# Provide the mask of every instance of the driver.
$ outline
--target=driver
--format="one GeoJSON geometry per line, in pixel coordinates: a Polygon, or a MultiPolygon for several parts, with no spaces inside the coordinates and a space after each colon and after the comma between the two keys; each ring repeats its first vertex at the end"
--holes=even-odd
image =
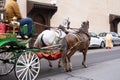
{"type": "MultiPolygon", "coordinates": [[[[23,27],[26,23],[27,24],[28,32],[27,37],[29,38],[33,36],[32,31],[32,24],[33,22],[31,18],[22,18],[22,16],[20,12],[19,6],[18,5],[17,0],[8,0],[5,5],[6,13],[6,17],[9,23],[11,22],[13,17],[17,17],[17,18],[20,23],[20,28],[22,28],[22,25],[23,27]]],[[[25,39],[25,35],[22,31],[21,29],[20,32],[19,32],[21,37],[24,39],[25,39]]]]}

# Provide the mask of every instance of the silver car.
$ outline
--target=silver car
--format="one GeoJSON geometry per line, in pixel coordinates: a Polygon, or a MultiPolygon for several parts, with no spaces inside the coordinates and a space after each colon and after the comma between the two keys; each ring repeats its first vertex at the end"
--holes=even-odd
{"type": "MultiPolygon", "coordinates": [[[[120,35],[116,34],[118,33],[113,32],[109,32],[112,36],[112,39],[113,45],[120,45],[120,35]]],[[[105,39],[106,35],[108,32],[104,32],[103,32],[99,34],[99,36],[105,39]]]]}

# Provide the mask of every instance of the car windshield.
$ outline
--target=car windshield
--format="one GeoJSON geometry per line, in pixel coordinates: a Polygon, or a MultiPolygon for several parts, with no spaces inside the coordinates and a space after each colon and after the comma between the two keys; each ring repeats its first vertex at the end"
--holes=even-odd
{"type": "Polygon", "coordinates": [[[99,36],[101,37],[105,37],[107,33],[100,33],[99,36]]]}
{"type": "Polygon", "coordinates": [[[109,32],[111,33],[113,37],[118,37],[119,35],[118,34],[114,32],[109,32]]]}
{"type": "Polygon", "coordinates": [[[89,32],[89,35],[92,37],[96,37],[98,35],[92,32],[89,32]]]}
{"type": "MultiPolygon", "coordinates": [[[[118,37],[119,35],[118,34],[114,32],[110,32],[110,34],[114,37],[118,37]]],[[[99,36],[101,37],[105,37],[107,33],[108,32],[102,32],[104,33],[100,33],[99,36]]]]}

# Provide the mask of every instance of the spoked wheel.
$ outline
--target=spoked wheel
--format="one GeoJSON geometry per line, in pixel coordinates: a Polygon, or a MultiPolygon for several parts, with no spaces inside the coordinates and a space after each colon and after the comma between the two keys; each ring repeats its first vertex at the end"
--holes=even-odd
{"type": "Polygon", "coordinates": [[[12,71],[14,67],[15,59],[13,60],[10,59],[15,55],[11,52],[3,52],[5,53],[0,53],[0,76],[5,75],[6,75],[12,71]]]}
{"type": "Polygon", "coordinates": [[[15,71],[16,76],[18,79],[19,80],[35,80],[39,73],[40,69],[40,65],[38,56],[33,52],[31,51],[26,51],[22,53],[16,62],[15,71]]]}

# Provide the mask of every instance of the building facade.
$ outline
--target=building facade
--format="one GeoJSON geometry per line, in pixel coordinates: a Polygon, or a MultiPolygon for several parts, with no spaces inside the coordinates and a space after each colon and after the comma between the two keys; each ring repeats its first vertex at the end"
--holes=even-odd
{"type": "MultiPolygon", "coordinates": [[[[26,2],[27,5],[26,12],[29,17],[29,12],[33,9],[29,7],[27,6],[32,6],[33,5],[27,4],[31,1],[38,2],[41,4],[44,3],[42,4],[49,4],[53,3],[51,1],[56,1],[55,4],[54,3],[52,7],[50,4],[51,9],[50,7],[50,10],[53,10],[53,8],[57,7],[57,10],[53,12],[51,17],[49,18],[50,20],[48,24],[49,24],[49,26],[57,27],[58,25],[62,23],[63,20],[69,17],[70,23],[71,21],[70,27],[74,28],[78,28],[80,27],[82,22],[88,20],[90,24],[89,28],[89,32],[90,31],[97,33],[104,32],[114,31],[120,34],[120,0],[27,0],[27,3],[26,1],[26,0],[17,0],[20,1],[20,5],[22,5],[20,8],[22,8],[21,10],[23,13],[24,15],[25,11],[26,10],[22,11],[24,8],[25,10],[25,6],[23,7],[23,3],[22,1],[26,2]]],[[[38,12],[43,10],[43,9],[39,9],[38,12]]],[[[48,9],[49,5],[47,5],[48,7],[44,8],[47,9],[48,9]]],[[[51,13],[50,11],[49,14],[51,13]]]]}

